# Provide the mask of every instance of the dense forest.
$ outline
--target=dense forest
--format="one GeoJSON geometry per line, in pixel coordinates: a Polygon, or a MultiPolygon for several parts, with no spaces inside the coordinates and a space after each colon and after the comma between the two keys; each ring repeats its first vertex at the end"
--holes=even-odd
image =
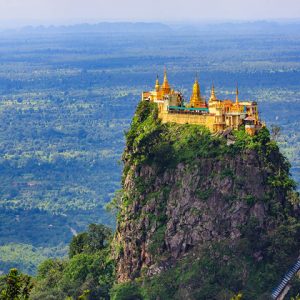
{"type": "Polygon", "coordinates": [[[261,115],[268,125],[275,124],[282,128],[276,139],[292,164],[292,173],[296,181],[300,181],[299,141],[300,60],[299,56],[300,34],[286,27],[280,34],[273,31],[245,32],[241,34],[233,29],[225,32],[214,31],[213,35],[204,31],[178,31],[174,29],[160,32],[132,32],[125,36],[117,32],[106,33],[102,32],[50,31],[26,30],[19,32],[1,32],[0,47],[0,247],[0,271],[6,272],[12,267],[17,267],[22,271],[32,274],[36,273],[36,266],[46,258],[67,256],[68,244],[75,233],[85,230],[90,223],[103,223],[114,228],[114,216],[106,211],[105,206],[120,187],[122,166],[119,162],[124,146],[124,132],[128,130],[133,113],[143,91],[153,87],[156,75],[161,74],[166,66],[170,84],[183,92],[187,99],[190,95],[195,73],[199,73],[202,94],[207,97],[213,80],[215,85],[217,96],[221,98],[233,98],[235,87],[238,81],[241,99],[253,99],[258,101],[261,115]]]}

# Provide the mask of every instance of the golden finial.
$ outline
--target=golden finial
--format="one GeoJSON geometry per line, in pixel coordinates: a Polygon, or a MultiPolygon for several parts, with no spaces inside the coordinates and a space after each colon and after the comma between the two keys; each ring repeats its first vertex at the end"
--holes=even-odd
{"type": "Polygon", "coordinates": [[[167,71],[165,66],[164,68],[164,82],[167,81],[165,82],[169,81],[167,79],[167,71]]]}
{"type": "Polygon", "coordinates": [[[163,92],[166,94],[170,93],[170,87],[168,82],[167,75],[166,67],[165,66],[164,73],[164,78],[163,82],[162,87],[163,92]]]}
{"type": "Polygon", "coordinates": [[[237,105],[239,101],[239,97],[237,96],[239,96],[238,83],[236,85],[236,103],[237,105]]]}
{"type": "Polygon", "coordinates": [[[159,80],[158,73],[157,75],[155,84],[155,88],[156,92],[158,92],[160,88],[159,80]]]}

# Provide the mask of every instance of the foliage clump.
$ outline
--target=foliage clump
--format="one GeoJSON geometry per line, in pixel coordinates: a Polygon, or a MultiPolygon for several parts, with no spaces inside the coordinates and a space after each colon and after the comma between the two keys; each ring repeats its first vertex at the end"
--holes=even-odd
{"type": "Polygon", "coordinates": [[[30,293],[33,287],[32,280],[30,276],[20,273],[17,269],[13,268],[14,269],[11,269],[9,273],[5,276],[0,277],[0,299],[3,300],[28,300],[30,295],[30,293]]]}
{"type": "Polygon", "coordinates": [[[50,259],[43,262],[39,267],[35,285],[31,298],[48,300],[57,299],[84,299],[88,300],[95,299],[109,299],[109,292],[114,280],[115,264],[110,254],[110,243],[112,236],[112,230],[103,225],[91,224],[87,232],[81,233],[74,237],[70,245],[69,260],[57,260],[50,259]]]}

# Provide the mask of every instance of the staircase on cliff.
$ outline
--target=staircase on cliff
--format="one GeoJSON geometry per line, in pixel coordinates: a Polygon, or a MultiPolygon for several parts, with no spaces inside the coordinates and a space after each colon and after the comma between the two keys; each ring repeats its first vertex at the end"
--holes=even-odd
{"type": "Polygon", "coordinates": [[[300,269],[300,257],[298,260],[290,269],[285,275],[279,285],[273,290],[272,294],[272,298],[276,300],[281,299],[278,297],[280,297],[285,290],[285,289],[288,285],[288,284],[293,277],[293,276],[297,274],[300,269]]]}

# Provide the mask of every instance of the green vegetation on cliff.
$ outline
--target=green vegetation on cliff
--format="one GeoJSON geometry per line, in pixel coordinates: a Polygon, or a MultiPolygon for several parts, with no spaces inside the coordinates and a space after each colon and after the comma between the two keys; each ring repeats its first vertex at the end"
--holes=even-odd
{"type": "MultiPolygon", "coordinates": [[[[142,163],[151,164],[157,164],[163,170],[170,167],[174,167],[181,162],[191,162],[198,157],[215,157],[227,151],[228,151],[225,141],[211,135],[208,129],[202,126],[196,125],[182,125],[170,123],[166,124],[161,124],[158,118],[157,105],[146,101],[139,103],[129,131],[126,133],[126,145],[127,149],[123,156],[125,162],[125,166],[129,167],[133,164],[137,165],[142,163]]],[[[125,168],[124,176],[128,175],[125,168]]]]}

